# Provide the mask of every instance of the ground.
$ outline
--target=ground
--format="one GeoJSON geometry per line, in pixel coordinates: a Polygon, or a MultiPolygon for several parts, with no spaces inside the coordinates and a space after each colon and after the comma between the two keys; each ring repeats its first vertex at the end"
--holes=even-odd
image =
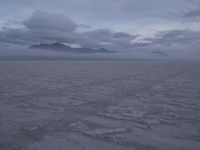
{"type": "Polygon", "coordinates": [[[198,150],[200,146],[200,62],[196,61],[154,60],[139,60],[119,61],[115,60],[99,61],[32,61],[10,61],[0,61],[0,150],[198,150]]]}

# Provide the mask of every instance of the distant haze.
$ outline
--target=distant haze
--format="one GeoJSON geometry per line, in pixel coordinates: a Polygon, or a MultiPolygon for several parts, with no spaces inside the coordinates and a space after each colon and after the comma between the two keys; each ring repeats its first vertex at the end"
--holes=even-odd
{"type": "Polygon", "coordinates": [[[56,42],[61,43],[75,49],[83,48],[90,49],[98,49],[118,52],[118,54],[103,54],[112,56],[145,57],[176,58],[200,58],[200,0],[100,0],[44,0],[0,0],[0,56],[5,55],[30,55],[34,54],[41,55],[60,55],[58,51],[38,50],[28,48],[32,45],[43,44],[51,44],[56,42]]]}

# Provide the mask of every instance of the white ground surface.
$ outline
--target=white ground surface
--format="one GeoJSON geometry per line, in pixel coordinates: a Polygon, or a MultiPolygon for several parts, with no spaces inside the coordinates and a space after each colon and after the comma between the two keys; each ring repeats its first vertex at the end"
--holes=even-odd
{"type": "Polygon", "coordinates": [[[200,63],[187,61],[142,61],[136,61],[0,61],[0,150],[200,150],[200,63]]]}

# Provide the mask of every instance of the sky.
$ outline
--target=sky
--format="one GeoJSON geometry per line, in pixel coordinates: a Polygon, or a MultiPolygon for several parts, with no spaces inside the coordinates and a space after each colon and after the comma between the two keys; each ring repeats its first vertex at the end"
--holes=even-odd
{"type": "MultiPolygon", "coordinates": [[[[27,47],[34,44],[43,43],[61,42],[67,45],[73,46],[95,48],[105,48],[117,51],[119,55],[125,54],[138,56],[143,55],[148,55],[158,51],[173,57],[183,57],[198,58],[200,53],[200,0],[0,0],[0,55],[13,54],[22,54],[28,52],[27,47]]],[[[36,51],[33,53],[46,53],[43,51],[36,51]]]]}

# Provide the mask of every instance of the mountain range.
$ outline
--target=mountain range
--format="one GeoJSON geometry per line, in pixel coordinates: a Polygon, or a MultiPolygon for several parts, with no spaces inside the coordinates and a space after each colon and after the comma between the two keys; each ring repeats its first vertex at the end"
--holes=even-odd
{"type": "Polygon", "coordinates": [[[42,49],[49,50],[60,51],[64,52],[77,53],[116,53],[116,51],[112,51],[104,48],[97,49],[87,48],[86,47],[74,48],[58,42],[54,42],[56,43],[42,43],[33,45],[28,48],[33,49],[42,49]]]}

